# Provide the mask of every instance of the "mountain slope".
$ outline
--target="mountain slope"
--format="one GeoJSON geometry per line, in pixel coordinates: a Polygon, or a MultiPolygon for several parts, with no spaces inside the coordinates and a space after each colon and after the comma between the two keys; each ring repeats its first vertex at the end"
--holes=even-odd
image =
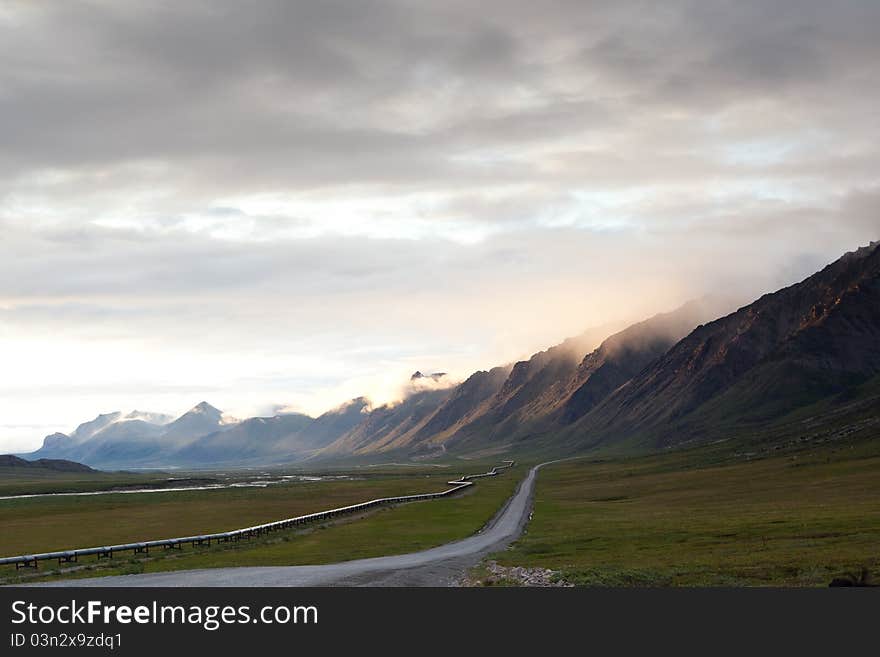
{"type": "Polygon", "coordinates": [[[107,413],[99,415],[93,420],[80,424],[71,434],[55,433],[45,437],[41,448],[29,455],[35,458],[46,458],[67,459],[77,461],[88,461],[91,455],[101,454],[116,443],[137,440],[155,438],[163,432],[162,424],[173,418],[162,414],[134,411],[125,416],[120,412],[107,413]]]}
{"type": "Polygon", "coordinates": [[[412,393],[398,404],[375,408],[353,429],[323,451],[320,456],[364,454],[397,451],[423,456],[443,453],[450,447],[474,449],[484,443],[502,443],[569,423],[581,416],[596,402],[623,384],[702,321],[717,316],[718,301],[690,302],[679,309],[633,326],[603,341],[607,328],[588,331],[513,365],[476,373],[450,390],[412,393]]]}
{"type": "MultiPolygon", "coordinates": [[[[442,451],[447,443],[465,436],[506,431],[502,424],[507,420],[516,421],[525,415],[546,413],[556,403],[576,372],[580,361],[613,330],[609,325],[588,330],[544,351],[535,354],[527,360],[485,371],[477,372],[455,388],[450,396],[412,437],[409,447],[422,452],[442,451]]],[[[405,446],[398,442],[395,447],[405,446]]]]}
{"type": "Polygon", "coordinates": [[[260,417],[248,419],[205,435],[169,453],[167,457],[174,464],[191,466],[284,463],[301,460],[326,447],[355,428],[368,417],[369,401],[361,397],[352,400],[315,418],[299,413],[284,414],[266,418],[260,417]]]}
{"type": "Polygon", "coordinates": [[[224,425],[222,412],[208,403],[203,401],[164,427],[163,436],[166,442],[182,445],[194,441],[199,438],[222,429],[224,425]]]}
{"type": "Polygon", "coordinates": [[[119,411],[111,413],[103,414],[98,415],[95,419],[81,424],[70,434],[70,438],[75,442],[82,442],[89,439],[97,433],[112,423],[120,419],[122,415],[119,411]]]}
{"type": "Polygon", "coordinates": [[[431,439],[440,440],[451,434],[474,418],[488,401],[501,390],[510,373],[512,366],[502,366],[486,371],[478,371],[454,388],[446,399],[416,433],[414,438],[419,441],[431,439]]]}
{"type": "Polygon", "coordinates": [[[690,302],[675,311],[656,315],[650,319],[631,326],[607,339],[594,351],[584,358],[570,384],[570,390],[563,394],[564,402],[560,405],[556,418],[560,424],[567,425],[582,417],[609,395],[670,349],[673,345],[703,322],[716,318],[727,305],[726,301],[709,298],[690,302]]]}
{"type": "Polygon", "coordinates": [[[106,443],[144,438],[152,438],[162,435],[164,431],[164,427],[141,420],[137,419],[131,420],[122,420],[112,423],[94,435],[87,443],[93,444],[106,443]]]}
{"type": "Polygon", "coordinates": [[[366,397],[358,397],[346,403],[319,416],[309,427],[307,433],[311,446],[316,447],[328,445],[358,425],[369,411],[370,403],[366,397]]]}
{"type": "Polygon", "coordinates": [[[353,428],[341,436],[323,451],[322,455],[339,454],[350,455],[383,451],[390,448],[405,446],[410,441],[412,434],[420,429],[449,397],[452,389],[422,390],[411,393],[403,400],[394,404],[383,405],[373,409],[353,428]]]}
{"type": "MultiPolygon", "coordinates": [[[[444,443],[463,429],[476,423],[491,424],[497,414],[498,396],[506,385],[525,390],[521,397],[540,394],[559,381],[564,381],[575,370],[580,359],[604,337],[610,329],[604,327],[589,330],[514,366],[499,367],[475,373],[458,385],[442,390],[412,390],[402,402],[372,409],[360,424],[322,452],[322,456],[373,453],[396,450],[428,454],[445,450],[444,443]],[[509,384],[516,371],[518,383],[509,384]]],[[[411,379],[411,383],[426,378],[419,371],[411,379]]]]}
{"type": "Polygon", "coordinates": [[[244,462],[260,459],[268,461],[281,458],[293,459],[296,454],[309,450],[309,441],[296,441],[301,433],[313,423],[314,419],[306,415],[293,413],[269,417],[256,417],[245,420],[230,428],[208,434],[174,452],[173,457],[175,463],[207,464],[244,462]]]}
{"type": "Polygon", "coordinates": [[[654,447],[710,438],[740,426],[769,422],[831,395],[842,393],[880,373],[880,246],[874,244],[847,255],[802,282],[766,296],[728,316],[697,329],[579,422],[573,435],[585,443],[628,440],[654,447]]]}
{"type": "Polygon", "coordinates": [[[531,359],[515,364],[502,387],[486,404],[482,412],[456,431],[447,442],[447,447],[475,449],[482,444],[501,444],[523,440],[535,435],[558,431],[579,418],[663,353],[702,321],[715,317],[729,303],[715,298],[691,302],[672,312],[659,315],[629,327],[607,338],[596,348],[585,355],[571,349],[568,342],[535,355],[531,359]]]}

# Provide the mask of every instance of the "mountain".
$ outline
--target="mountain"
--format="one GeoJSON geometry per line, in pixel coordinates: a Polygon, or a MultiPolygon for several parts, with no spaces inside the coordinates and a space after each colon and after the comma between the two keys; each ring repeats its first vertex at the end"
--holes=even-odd
{"type": "Polygon", "coordinates": [[[163,414],[134,411],[124,416],[121,412],[101,414],[94,419],[81,424],[69,435],[57,432],[45,437],[41,448],[32,454],[38,457],[63,458],[75,458],[81,461],[84,453],[94,451],[97,445],[120,440],[155,436],[161,433],[161,426],[174,418],[163,414]]]}
{"type": "Polygon", "coordinates": [[[206,402],[200,403],[176,419],[161,414],[134,411],[126,415],[118,412],[101,415],[94,420],[82,424],[69,436],[58,433],[45,437],[42,448],[26,456],[33,458],[62,458],[105,467],[134,467],[222,465],[284,463],[303,459],[330,444],[364,420],[368,416],[369,402],[364,398],[357,398],[316,418],[297,413],[283,414],[268,418],[258,417],[239,422],[230,420],[218,409],[206,402]]]}
{"type": "Polygon", "coordinates": [[[65,459],[93,465],[133,466],[160,463],[174,450],[207,434],[228,426],[221,412],[205,401],[175,420],[164,414],[148,412],[134,411],[125,415],[121,412],[101,414],[93,420],[80,424],[69,436],[61,433],[55,433],[45,438],[42,447],[28,456],[35,458],[65,459]]]}
{"type": "Polygon", "coordinates": [[[400,404],[373,409],[358,426],[322,452],[322,456],[400,452],[403,456],[483,453],[514,448],[574,452],[602,445],[652,449],[728,437],[745,428],[767,427],[800,412],[817,411],[815,404],[823,402],[826,410],[857,396],[874,399],[863,387],[876,380],[880,390],[880,246],[873,244],[844,257],[803,282],[764,297],[728,315],[729,300],[703,299],[631,326],[605,339],[598,347],[585,354],[584,340],[570,340],[509,366],[475,374],[441,397],[410,396],[400,404]]]}
{"type": "Polygon", "coordinates": [[[409,442],[413,433],[420,429],[450,395],[450,389],[414,390],[402,400],[398,402],[377,407],[366,413],[356,425],[343,434],[323,451],[323,455],[335,454],[350,455],[366,452],[383,451],[389,448],[406,446],[409,442]]]}
{"type": "Polygon", "coordinates": [[[477,371],[452,390],[447,398],[419,429],[414,437],[416,441],[440,442],[473,419],[490,399],[499,392],[510,374],[511,366],[495,367],[488,371],[477,371]]]}
{"type": "Polygon", "coordinates": [[[60,472],[67,473],[90,472],[96,471],[84,464],[63,460],[41,459],[33,461],[23,459],[13,455],[0,455],[0,475],[4,474],[11,475],[20,473],[45,472],[60,472]]]}
{"type": "Polygon", "coordinates": [[[558,407],[567,391],[576,387],[572,384],[582,360],[612,329],[603,327],[590,330],[516,364],[475,373],[458,385],[442,389],[426,387],[424,381],[442,382],[445,375],[425,375],[418,371],[410,377],[410,389],[404,399],[396,403],[374,408],[351,430],[320,453],[321,457],[370,454],[378,452],[403,451],[423,457],[443,453],[449,445],[462,442],[472,436],[490,437],[497,434],[509,435],[519,430],[526,424],[558,407]]]}
{"type": "MultiPolygon", "coordinates": [[[[507,370],[503,382],[463,418],[452,424],[430,420],[417,438],[427,441],[425,446],[441,444],[447,449],[477,448],[481,445],[497,445],[557,430],[573,422],[601,399],[626,382],[701,322],[717,316],[719,308],[727,306],[729,302],[714,298],[691,302],[673,312],[662,314],[618,332],[597,344],[596,332],[588,332],[517,363],[507,370]]],[[[447,403],[454,404],[459,396],[454,394],[447,403]]],[[[437,417],[446,409],[439,409],[437,417]]]]}
{"type": "Polygon", "coordinates": [[[830,417],[838,428],[853,418],[868,428],[880,422],[880,243],[852,252],[805,280],[729,313],[730,301],[702,299],[620,330],[592,330],[513,364],[474,373],[461,383],[447,382],[446,374],[412,374],[407,392],[399,402],[374,407],[361,396],[315,418],[293,413],[232,423],[205,401],[175,419],[148,413],[107,413],[78,426],[70,435],[52,434],[32,456],[68,459],[94,465],[176,465],[185,466],[283,463],[308,459],[334,459],[392,453],[401,459],[471,456],[515,450],[575,454],[597,447],[640,451],[759,435],[771,442],[822,426],[830,417]]]}
{"type": "Polygon", "coordinates": [[[176,462],[203,464],[237,462],[242,463],[262,458],[267,461],[281,459],[294,460],[296,456],[308,451],[311,446],[308,440],[298,440],[298,436],[313,423],[314,419],[306,415],[294,413],[268,417],[256,417],[245,420],[227,429],[210,433],[175,451],[173,457],[176,462]]]}
{"type": "Polygon", "coordinates": [[[729,315],[698,328],[577,422],[568,438],[583,446],[620,441],[650,447],[662,447],[724,436],[747,428],[765,426],[824,400],[846,395],[880,374],[880,242],[850,253],[798,284],[767,295],[729,315]]]}
{"type": "Polygon", "coordinates": [[[395,430],[396,435],[391,441],[384,437],[373,441],[373,446],[362,444],[359,452],[366,453],[377,450],[406,449],[423,457],[445,452],[447,445],[466,436],[504,431],[502,425],[516,410],[540,398],[553,398],[575,372],[581,359],[614,329],[611,324],[586,331],[524,361],[475,373],[450,391],[435,410],[410,431],[395,430]]]}
{"type": "Polygon", "coordinates": [[[165,425],[162,435],[164,440],[168,443],[174,443],[181,445],[192,442],[201,437],[221,430],[225,426],[223,412],[204,401],[198,404],[175,420],[165,425]]]}
{"type": "Polygon", "coordinates": [[[157,437],[163,434],[164,430],[163,426],[149,423],[143,420],[135,419],[130,420],[124,419],[111,424],[94,434],[88,442],[93,444],[96,443],[103,443],[144,438],[150,438],[157,437]]]}
{"type": "Polygon", "coordinates": [[[321,415],[309,426],[308,433],[311,444],[316,447],[320,445],[328,445],[358,425],[369,412],[371,405],[368,399],[364,397],[357,397],[321,415]]]}
{"type": "Polygon", "coordinates": [[[136,464],[162,449],[161,437],[163,430],[162,426],[150,424],[142,420],[126,420],[122,419],[107,426],[96,433],[88,440],[77,445],[72,455],[80,462],[105,465],[112,464],[136,464]]]}
{"type": "Polygon", "coordinates": [[[424,374],[420,371],[416,371],[410,378],[410,382],[418,382],[424,380],[428,381],[432,381],[436,383],[441,381],[445,377],[447,376],[447,373],[443,372],[432,373],[428,374],[424,374]]]}
{"type": "Polygon", "coordinates": [[[555,405],[558,423],[562,425],[570,424],[586,414],[600,402],[666,352],[677,342],[703,322],[713,319],[731,304],[728,300],[717,298],[705,298],[690,302],[670,313],[659,314],[645,321],[635,324],[605,340],[596,350],[586,356],[580,364],[567,389],[558,398],[563,402],[555,405]]]}
{"type": "MultiPolygon", "coordinates": [[[[445,442],[462,429],[478,421],[492,411],[490,403],[497,396],[511,376],[511,370],[528,364],[524,362],[513,366],[505,366],[475,373],[459,385],[440,387],[445,381],[446,373],[424,374],[417,370],[410,378],[410,387],[401,401],[371,409],[356,426],[320,453],[321,457],[354,455],[403,450],[424,456],[445,451],[445,442]]],[[[580,358],[606,335],[607,327],[587,331],[532,358],[542,363],[534,369],[542,371],[548,381],[574,371],[580,358]]],[[[535,383],[535,390],[542,387],[540,383],[535,383]]]]}
{"type": "Polygon", "coordinates": [[[45,437],[41,450],[48,452],[59,452],[67,450],[72,444],[72,438],[66,434],[57,432],[45,437]]]}
{"type": "Polygon", "coordinates": [[[500,388],[484,404],[478,412],[473,414],[463,426],[458,427],[454,435],[458,439],[475,434],[490,435],[509,430],[510,424],[526,421],[541,414],[543,409],[547,409],[557,403],[577,371],[579,363],[595,346],[597,341],[594,335],[584,334],[531,356],[528,360],[520,361],[513,365],[500,388]]]}
{"type": "Polygon", "coordinates": [[[369,417],[369,401],[362,397],[352,400],[315,418],[299,413],[282,414],[267,418],[261,417],[247,419],[230,427],[224,426],[221,430],[212,432],[167,454],[166,459],[173,464],[190,466],[283,463],[287,463],[307,458],[339,439],[369,417]]]}
{"type": "Polygon", "coordinates": [[[149,412],[145,412],[134,410],[125,416],[123,419],[128,420],[141,420],[150,424],[157,425],[166,425],[175,419],[173,416],[161,413],[149,412]]]}
{"type": "Polygon", "coordinates": [[[95,419],[81,424],[70,434],[70,438],[75,442],[82,442],[89,439],[107,426],[120,419],[122,414],[119,412],[98,415],[95,419]]]}
{"type": "Polygon", "coordinates": [[[444,453],[449,447],[476,447],[480,444],[511,440],[537,429],[546,432],[551,422],[563,423],[582,407],[589,392],[606,395],[625,382],[706,317],[713,317],[717,303],[705,301],[691,303],[672,313],[658,316],[624,331],[604,341],[608,328],[590,330],[513,365],[476,373],[460,384],[445,390],[419,388],[427,376],[417,371],[410,379],[412,390],[401,402],[372,409],[354,428],[320,453],[321,457],[363,455],[380,452],[402,451],[423,457],[444,453]],[[580,396],[571,401],[576,392],[580,396]]]}

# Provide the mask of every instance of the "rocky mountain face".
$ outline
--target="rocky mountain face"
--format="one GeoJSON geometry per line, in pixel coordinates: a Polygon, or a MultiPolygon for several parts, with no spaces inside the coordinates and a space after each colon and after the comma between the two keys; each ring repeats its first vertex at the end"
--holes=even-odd
{"type": "Polygon", "coordinates": [[[650,445],[661,446],[692,440],[702,440],[734,428],[770,422],[823,399],[842,394],[880,374],[880,245],[874,244],[847,255],[801,283],[767,295],[732,314],[698,328],[579,421],[571,436],[587,440],[640,440],[650,445]]]}
{"type": "Polygon", "coordinates": [[[658,315],[648,320],[636,324],[608,338],[594,351],[584,358],[556,406],[555,420],[561,425],[568,425],[588,413],[605,398],[638,374],[646,367],[664,354],[677,342],[701,323],[715,318],[730,304],[722,299],[706,299],[692,301],[675,311],[658,315]]]}
{"type": "MultiPolygon", "coordinates": [[[[689,304],[672,313],[658,316],[604,340],[609,328],[591,330],[512,365],[476,373],[460,384],[447,390],[413,393],[397,404],[374,409],[354,429],[321,452],[320,456],[363,454],[402,451],[423,457],[443,453],[450,447],[461,448],[523,437],[534,431],[544,432],[572,421],[581,415],[590,395],[606,395],[624,383],[701,321],[713,317],[715,304],[704,301],[689,304]]],[[[417,371],[410,382],[424,380],[424,375],[417,371]]]]}
{"type": "Polygon", "coordinates": [[[513,365],[499,388],[483,401],[479,407],[444,436],[446,446],[460,448],[509,441],[527,440],[530,436],[554,431],[570,424],[590,410],[596,403],[621,386],[701,322],[716,316],[723,302],[708,299],[689,303],[675,311],[657,316],[616,333],[595,346],[594,335],[588,341],[582,336],[565,342],[513,365]]]}
{"type": "Polygon", "coordinates": [[[395,448],[403,448],[410,444],[413,436],[448,398],[450,394],[450,389],[415,390],[401,401],[373,408],[369,413],[365,413],[359,422],[336,440],[322,452],[326,456],[331,454],[350,455],[383,451],[395,448]]]}
{"type": "Polygon", "coordinates": [[[425,375],[417,371],[410,379],[412,388],[402,401],[373,409],[355,428],[320,453],[321,457],[399,451],[405,451],[423,455],[444,452],[446,442],[472,426],[491,426],[503,412],[497,407],[523,389],[520,399],[546,391],[547,387],[575,371],[580,358],[604,337],[603,329],[595,329],[584,333],[516,365],[499,367],[475,373],[460,384],[443,389],[421,389],[422,382],[429,377],[438,383],[445,375],[425,375]]]}
{"type": "Polygon", "coordinates": [[[500,366],[487,371],[480,371],[473,374],[460,384],[454,387],[446,398],[414,434],[414,441],[421,443],[441,443],[480,415],[491,399],[501,390],[511,371],[512,366],[500,366]]]}
{"type": "Polygon", "coordinates": [[[377,409],[345,440],[334,445],[334,454],[392,452],[424,456],[524,447],[538,441],[548,450],[577,451],[604,443],[653,448],[722,437],[743,426],[764,426],[821,400],[833,399],[880,375],[880,248],[875,244],[847,255],[803,282],[764,297],[732,313],[730,300],[702,299],[612,334],[595,349],[585,349],[586,340],[571,340],[510,366],[476,373],[439,401],[414,400],[423,410],[416,423],[405,409],[377,409]]]}

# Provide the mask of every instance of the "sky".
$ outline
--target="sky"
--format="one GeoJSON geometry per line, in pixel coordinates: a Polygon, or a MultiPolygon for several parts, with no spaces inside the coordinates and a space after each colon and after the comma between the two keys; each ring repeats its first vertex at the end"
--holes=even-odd
{"type": "Polygon", "coordinates": [[[101,412],[138,409],[180,414],[203,399],[238,417],[293,409],[315,414],[362,394],[378,403],[395,399],[412,371],[447,371],[455,378],[526,356],[591,327],[640,319],[712,292],[750,298],[802,279],[847,251],[880,238],[880,38],[880,3],[873,0],[732,2],[669,0],[658,2],[525,1],[173,2],[3,0],[0,4],[0,451],[30,451],[52,431],[68,431],[101,412]]]}

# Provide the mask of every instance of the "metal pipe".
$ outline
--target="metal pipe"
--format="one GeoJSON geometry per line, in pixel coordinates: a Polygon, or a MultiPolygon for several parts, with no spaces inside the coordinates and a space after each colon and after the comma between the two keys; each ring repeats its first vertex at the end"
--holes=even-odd
{"type": "Polygon", "coordinates": [[[249,539],[253,536],[261,533],[367,509],[377,505],[403,503],[413,501],[439,498],[451,495],[473,485],[472,479],[490,476],[497,476],[498,471],[513,467],[516,461],[503,461],[501,465],[495,467],[487,473],[472,475],[465,475],[455,480],[446,483],[453,487],[440,492],[376,499],[361,503],[231,531],[211,534],[155,540],[143,542],[24,555],[0,558],[0,565],[16,564],[16,569],[25,568],[37,568],[37,561],[55,559],[67,562],[75,562],[79,556],[97,555],[97,559],[112,558],[114,552],[133,550],[136,553],[147,553],[150,547],[162,547],[166,549],[181,549],[182,544],[187,542],[193,545],[210,545],[211,540],[223,540],[228,541],[229,537],[249,539]]]}

